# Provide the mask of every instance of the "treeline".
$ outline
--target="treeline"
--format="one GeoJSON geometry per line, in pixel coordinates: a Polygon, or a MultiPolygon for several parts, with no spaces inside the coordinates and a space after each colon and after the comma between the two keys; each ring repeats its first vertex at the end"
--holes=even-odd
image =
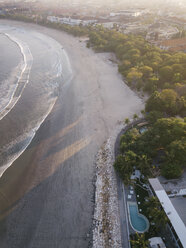
{"type": "Polygon", "coordinates": [[[91,26],[81,26],[83,25],[75,26],[71,26],[66,24],[56,23],[48,21],[45,17],[40,17],[36,16],[34,17],[23,15],[25,14],[7,14],[6,15],[2,14],[0,16],[1,19],[7,19],[19,21],[34,23],[45,26],[60,30],[64,31],[75,36],[81,36],[88,35],[90,30],[91,26]]]}
{"type": "Polygon", "coordinates": [[[143,174],[147,174],[151,172],[152,161],[160,147],[165,151],[164,161],[161,166],[162,174],[169,178],[178,177],[183,170],[186,154],[186,137],[185,122],[181,119],[172,118],[168,119],[168,117],[174,117],[178,115],[181,117],[186,117],[186,54],[182,52],[169,52],[156,47],[145,41],[143,37],[135,35],[126,35],[121,33],[114,29],[109,30],[100,25],[81,26],[73,26],[57,23],[51,23],[45,18],[33,18],[20,15],[2,16],[1,17],[17,20],[31,22],[61,30],[76,36],[88,36],[89,40],[86,47],[91,47],[98,52],[113,52],[118,60],[118,70],[127,81],[130,87],[139,91],[146,92],[150,95],[145,107],[146,113],[145,115],[151,125],[148,132],[141,135],[134,130],[121,139],[121,148],[122,154],[117,160],[119,171],[124,180],[128,180],[128,175],[125,179],[126,170],[130,175],[133,165],[137,164],[143,174]],[[168,140],[168,142],[164,144],[163,139],[168,140]]]}
{"type": "Polygon", "coordinates": [[[169,179],[176,178],[180,177],[186,167],[186,122],[182,119],[175,118],[171,118],[166,118],[158,119],[155,123],[151,125],[147,131],[142,134],[135,128],[132,129],[125,134],[121,136],[120,145],[120,154],[117,158],[114,166],[126,184],[130,182],[130,177],[133,171],[133,168],[139,169],[143,175],[147,178],[151,176],[160,169],[161,176],[162,175],[169,179]]]}
{"type": "Polygon", "coordinates": [[[91,31],[89,36],[90,38],[88,45],[93,47],[97,51],[114,52],[119,62],[119,72],[126,78],[127,82],[132,88],[136,88],[138,91],[142,91],[152,95],[151,99],[147,102],[146,109],[148,112],[153,111],[160,111],[166,116],[174,116],[176,115],[185,116],[186,114],[186,54],[181,52],[179,53],[172,53],[153,46],[139,36],[129,35],[122,34],[114,30],[107,30],[100,26],[98,26],[95,30],[91,31]],[[157,105],[157,109],[154,103],[155,101],[157,105]]]}
{"type": "Polygon", "coordinates": [[[183,117],[186,116],[186,54],[182,52],[176,53],[165,51],[150,44],[141,36],[133,35],[126,35],[119,32],[115,29],[111,30],[107,29],[100,25],[92,26],[94,25],[84,26],[80,25],[78,26],[74,26],[58,23],[53,23],[44,18],[39,18],[37,17],[33,18],[22,15],[8,15],[7,18],[36,23],[57,29],[62,30],[75,36],[88,36],[89,40],[87,44],[88,47],[92,47],[96,52],[114,52],[118,60],[118,69],[125,79],[129,86],[143,92],[146,92],[151,95],[146,104],[146,111],[149,112],[154,111],[154,117],[166,117],[179,115],[183,117]]]}

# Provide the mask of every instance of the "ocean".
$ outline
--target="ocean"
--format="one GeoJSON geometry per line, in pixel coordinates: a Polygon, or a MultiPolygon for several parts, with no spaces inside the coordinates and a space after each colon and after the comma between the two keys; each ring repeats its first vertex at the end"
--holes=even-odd
{"type": "Polygon", "coordinates": [[[10,165],[23,153],[32,140],[36,132],[53,108],[59,93],[63,88],[72,79],[72,72],[69,60],[65,51],[61,45],[51,38],[31,30],[27,30],[22,28],[13,27],[6,25],[0,25],[0,46],[1,50],[0,61],[0,177],[10,165]]]}

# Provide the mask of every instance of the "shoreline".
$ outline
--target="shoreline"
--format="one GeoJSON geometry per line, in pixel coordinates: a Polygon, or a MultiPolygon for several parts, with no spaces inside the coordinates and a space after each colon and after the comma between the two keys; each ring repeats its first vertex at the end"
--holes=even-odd
{"type": "MultiPolygon", "coordinates": [[[[0,177],[4,173],[7,168],[11,166],[16,159],[24,152],[31,142],[36,132],[40,127],[52,110],[54,106],[57,99],[57,93],[53,92],[56,96],[52,96],[53,99],[48,99],[48,108],[45,113],[41,113],[43,114],[38,119],[34,120],[35,122],[33,128],[24,131],[18,136],[14,138],[11,142],[6,145],[2,146],[2,151],[8,152],[10,149],[10,154],[4,159],[7,159],[2,162],[2,166],[0,168],[0,177]],[[17,145],[22,141],[22,146],[17,149],[17,145]]],[[[23,41],[18,37],[14,37],[17,35],[11,32],[12,28],[8,26],[5,29],[5,36],[12,41],[18,46],[19,46],[23,57],[24,57],[25,64],[23,69],[21,73],[22,75],[18,78],[18,82],[17,87],[13,93],[15,95],[11,99],[8,106],[0,114],[0,120],[8,114],[11,110],[14,112],[13,108],[21,97],[24,90],[28,83],[32,84],[34,82],[29,82],[29,79],[33,62],[33,57],[29,48],[28,43],[27,45],[23,39],[23,41]]],[[[63,64],[65,72],[62,77],[64,82],[67,77],[68,73],[70,76],[71,70],[70,65],[67,54],[63,51],[58,50],[63,54],[63,64]]],[[[56,65],[54,69],[57,73],[58,81],[62,81],[61,76],[62,73],[61,64],[59,60],[59,64],[56,65]]],[[[57,87],[61,88],[60,82],[57,87]]],[[[11,112],[10,114],[10,121],[11,119],[11,112]]],[[[50,41],[52,45],[53,41],[50,41]]],[[[3,26],[0,27],[3,29],[3,26]]],[[[64,87],[64,83],[62,86],[64,87]]]]}
{"type": "MultiPolygon", "coordinates": [[[[71,62],[74,73],[74,77],[62,96],[59,97],[52,111],[40,127],[31,143],[25,151],[5,173],[6,174],[0,181],[0,190],[14,202],[21,198],[15,208],[11,209],[4,224],[7,230],[5,234],[0,234],[0,245],[7,240],[11,243],[20,247],[36,246],[38,242],[42,242],[42,247],[52,247],[53,242],[61,242],[61,234],[64,248],[77,246],[84,248],[90,241],[89,233],[92,226],[92,214],[94,207],[91,201],[94,194],[94,187],[92,184],[95,173],[95,156],[100,147],[116,126],[120,122],[125,118],[132,116],[134,112],[139,113],[143,105],[140,99],[125,85],[115,67],[107,62],[88,48],[76,38],[59,31],[30,24],[28,26],[55,39],[63,46],[67,53],[71,62]],[[28,235],[31,237],[29,242],[29,246],[23,238],[28,235]],[[28,215],[31,223],[24,223],[24,218],[28,215]],[[58,221],[54,224],[53,214],[57,214],[58,221]],[[6,178],[11,178],[10,185],[6,186],[6,178]],[[49,233],[50,240],[45,239],[45,233],[49,233]],[[10,225],[13,221],[17,223],[16,227],[10,225]],[[20,239],[14,239],[16,234],[20,239]],[[15,171],[17,174],[17,180],[15,177],[15,171]],[[29,234],[26,232],[29,227],[29,234]],[[22,186],[20,188],[20,178],[22,186]],[[46,213],[51,213],[51,215],[46,215],[46,213]],[[37,227],[37,233],[34,232],[37,227]],[[37,213],[34,217],[35,210],[37,213]]],[[[26,25],[19,23],[23,27],[26,25]]],[[[12,21],[13,25],[16,23],[12,21]]],[[[7,246],[4,244],[3,248],[7,246]]]]}
{"type": "Polygon", "coordinates": [[[23,68],[18,76],[16,87],[8,103],[2,111],[1,109],[0,116],[0,120],[4,118],[11,110],[15,105],[21,96],[22,93],[26,85],[29,81],[29,75],[31,70],[33,59],[32,55],[29,48],[27,46],[23,45],[23,42],[21,45],[21,41],[20,41],[8,33],[2,32],[6,37],[16,44],[19,48],[23,57],[23,65],[21,65],[21,67],[23,66],[23,68]],[[22,81],[21,80],[26,74],[26,79],[22,81]],[[27,65],[30,64],[30,66],[27,65]]]}

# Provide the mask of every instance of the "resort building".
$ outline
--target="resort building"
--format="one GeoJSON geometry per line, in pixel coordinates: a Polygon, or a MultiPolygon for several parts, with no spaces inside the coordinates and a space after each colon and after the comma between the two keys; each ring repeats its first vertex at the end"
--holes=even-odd
{"type": "Polygon", "coordinates": [[[172,203],[166,192],[162,186],[157,178],[152,178],[154,179],[149,179],[149,182],[153,191],[159,200],[161,204],[161,205],[165,212],[170,222],[168,225],[169,230],[172,235],[173,243],[174,241],[174,246],[180,248],[185,248],[186,246],[186,227],[183,221],[180,217],[178,213],[172,203]]]}
{"type": "Polygon", "coordinates": [[[110,13],[110,17],[120,16],[131,17],[137,17],[141,15],[142,15],[143,12],[138,10],[134,11],[136,10],[123,10],[116,12],[112,12],[110,13]]]}
{"type": "Polygon", "coordinates": [[[93,24],[97,21],[95,20],[86,20],[74,19],[70,17],[64,17],[62,18],[54,16],[48,16],[47,19],[49,21],[55,23],[67,24],[72,26],[76,26],[80,25],[80,24],[84,26],[88,25],[93,24]]]}

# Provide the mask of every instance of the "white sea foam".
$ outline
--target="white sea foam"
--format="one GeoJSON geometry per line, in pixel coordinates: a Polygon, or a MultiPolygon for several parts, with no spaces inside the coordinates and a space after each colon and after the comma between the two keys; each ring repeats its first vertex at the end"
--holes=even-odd
{"type": "MultiPolygon", "coordinates": [[[[35,40],[40,41],[43,45],[43,49],[47,47],[48,51],[52,55],[50,63],[51,67],[44,74],[47,79],[44,83],[42,87],[44,87],[44,101],[42,106],[40,106],[42,110],[38,109],[39,110],[35,109],[36,113],[34,113],[33,118],[29,121],[29,125],[27,125],[20,135],[14,138],[15,139],[10,139],[4,147],[0,147],[1,152],[6,155],[3,158],[3,162],[0,167],[0,178],[9,166],[10,167],[15,160],[22,154],[31,142],[35,134],[49,114],[52,110],[56,102],[58,95],[59,90],[57,91],[55,90],[59,89],[61,80],[62,79],[63,86],[67,85],[72,78],[72,71],[69,59],[67,54],[64,49],[61,48],[61,45],[51,38],[45,36],[38,33],[32,32],[31,35],[35,40]],[[41,114],[37,114],[41,112],[41,114]]],[[[29,76],[32,65],[33,59],[32,55],[28,46],[25,42],[21,41],[22,37],[24,38],[22,30],[18,28],[13,29],[13,28],[6,26],[3,31],[12,40],[18,44],[20,48],[23,55],[24,61],[24,67],[22,67],[22,73],[18,80],[17,88],[23,79],[24,86],[19,97],[20,98],[23,91],[25,87],[29,80],[29,76]],[[19,33],[19,39],[16,37],[19,33]]],[[[42,72],[38,80],[42,80],[42,72]]],[[[15,97],[12,95],[11,105],[15,97]]],[[[17,101],[11,106],[14,107],[17,101]]],[[[0,28],[1,32],[2,30],[1,26],[0,28]]]]}
{"type": "Polygon", "coordinates": [[[20,62],[16,68],[14,68],[11,72],[11,73],[8,78],[1,81],[0,88],[0,113],[4,110],[9,103],[14,93],[17,86],[19,75],[21,75],[22,70],[21,66],[22,67],[23,62],[20,62]]]}
{"type": "Polygon", "coordinates": [[[9,33],[5,32],[4,35],[17,44],[20,49],[21,53],[22,53],[23,57],[24,64],[22,64],[22,70],[18,78],[16,86],[10,97],[7,104],[3,106],[3,110],[1,107],[0,112],[0,120],[10,112],[11,110],[15,105],[21,96],[22,93],[26,85],[29,81],[29,77],[33,61],[33,58],[29,48],[27,44],[20,40],[15,37],[9,33]],[[16,92],[18,89],[19,86],[20,88],[20,90],[18,95],[16,97],[16,92]]]}
{"type": "Polygon", "coordinates": [[[29,145],[34,137],[37,131],[45,120],[52,110],[56,102],[57,98],[57,96],[52,102],[49,108],[47,113],[40,119],[36,122],[38,123],[34,123],[34,127],[33,129],[32,124],[29,129],[25,131],[22,135],[18,137],[10,143],[1,149],[4,150],[14,150],[15,145],[18,143],[23,143],[23,144],[20,150],[7,157],[7,159],[6,163],[2,166],[0,168],[0,178],[3,174],[12,164],[26,149],[29,145]]]}

